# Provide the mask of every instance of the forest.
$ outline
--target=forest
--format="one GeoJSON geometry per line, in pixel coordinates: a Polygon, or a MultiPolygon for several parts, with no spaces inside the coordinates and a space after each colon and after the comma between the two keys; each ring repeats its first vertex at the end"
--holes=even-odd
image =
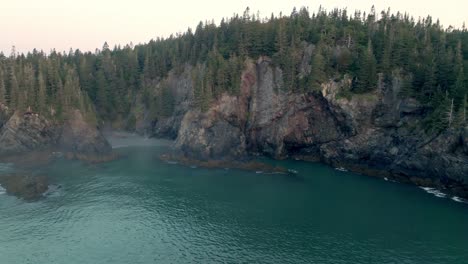
{"type": "MultiPolygon", "coordinates": [[[[263,17],[247,8],[243,14],[224,19],[217,24],[213,21],[200,22],[196,28],[164,38],[157,38],[145,44],[109,47],[107,43],[93,52],[83,52],[77,49],[66,52],[34,50],[25,54],[18,54],[13,47],[10,55],[0,54],[0,102],[8,108],[23,111],[33,111],[58,120],[63,120],[70,109],[81,109],[93,122],[124,120],[131,119],[128,115],[137,95],[146,95],[172,71],[179,74],[187,64],[193,66],[192,77],[196,106],[205,111],[215,99],[224,93],[236,95],[240,90],[241,75],[245,60],[267,56],[282,69],[284,80],[283,91],[293,93],[318,93],[323,83],[348,77],[352,79],[352,85],[342,96],[373,92],[377,87],[379,81],[390,84],[395,77],[401,78],[402,86],[399,96],[416,98],[428,110],[423,119],[427,130],[439,130],[467,125],[468,93],[468,32],[465,26],[461,28],[445,27],[430,17],[415,19],[408,14],[392,13],[390,9],[377,13],[373,7],[369,13],[357,11],[350,15],[346,9],[322,10],[311,13],[307,8],[295,9],[288,15],[263,17]],[[313,44],[315,48],[310,60],[311,72],[305,76],[300,71],[304,44],[313,44]]],[[[174,99],[170,90],[162,84],[162,91],[156,96],[143,96],[145,105],[157,117],[171,116],[174,106],[174,99]]]]}

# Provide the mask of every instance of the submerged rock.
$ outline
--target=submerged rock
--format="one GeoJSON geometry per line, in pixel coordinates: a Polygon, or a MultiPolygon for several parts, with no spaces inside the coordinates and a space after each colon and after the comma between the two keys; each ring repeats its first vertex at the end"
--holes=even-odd
{"type": "Polygon", "coordinates": [[[4,175],[0,176],[0,184],[6,191],[6,193],[28,201],[34,201],[39,199],[43,197],[43,195],[48,189],[49,184],[47,176],[39,176],[20,174],[13,174],[11,175],[4,175]]]}
{"type": "Polygon", "coordinates": [[[283,167],[274,166],[269,164],[264,163],[255,161],[243,161],[245,162],[230,160],[202,160],[176,155],[172,155],[164,154],[160,156],[160,159],[169,163],[180,164],[186,166],[194,167],[211,168],[236,169],[252,171],[260,172],[265,173],[277,173],[286,174],[291,173],[291,171],[283,167]]]}

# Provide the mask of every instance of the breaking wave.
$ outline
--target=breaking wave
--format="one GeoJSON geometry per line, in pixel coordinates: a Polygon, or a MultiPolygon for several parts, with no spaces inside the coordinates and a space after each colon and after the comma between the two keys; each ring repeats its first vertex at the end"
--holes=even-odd
{"type": "Polygon", "coordinates": [[[342,172],[347,172],[348,170],[342,167],[339,167],[334,169],[342,172]]]}
{"type": "Polygon", "coordinates": [[[447,196],[447,194],[443,193],[440,191],[434,188],[426,187],[419,187],[428,193],[433,195],[439,198],[446,198],[447,196]]]}
{"type": "Polygon", "coordinates": [[[468,205],[468,201],[462,198],[455,196],[451,198],[453,201],[461,203],[467,203],[468,205]]]}

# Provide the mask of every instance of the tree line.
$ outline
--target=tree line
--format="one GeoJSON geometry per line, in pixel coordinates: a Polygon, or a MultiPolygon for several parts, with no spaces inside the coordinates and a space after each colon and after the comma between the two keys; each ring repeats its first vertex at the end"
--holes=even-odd
{"type": "Polygon", "coordinates": [[[193,65],[192,79],[196,106],[205,111],[222,93],[239,94],[240,77],[246,58],[256,59],[261,56],[269,56],[282,71],[284,79],[282,91],[295,93],[318,92],[322,83],[332,80],[340,80],[346,76],[352,79],[352,85],[347,92],[351,94],[367,93],[377,89],[379,82],[389,86],[397,76],[401,83],[400,97],[414,97],[427,108],[426,126],[432,129],[443,129],[450,126],[463,126],[467,124],[468,64],[468,33],[466,29],[445,28],[429,16],[416,20],[407,14],[398,13],[394,14],[387,10],[377,13],[373,7],[369,13],[357,11],[350,15],[346,9],[335,9],[328,12],[322,8],[311,14],[307,8],[295,9],[288,15],[271,16],[263,18],[259,13],[253,15],[248,7],[243,14],[224,19],[217,25],[212,21],[200,22],[196,28],[165,38],[158,38],[145,44],[110,47],[106,44],[94,52],[69,51],[69,53],[52,51],[48,54],[35,50],[26,54],[18,54],[13,50],[8,57],[0,53],[0,101],[11,108],[20,109],[33,108],[36,112],[59,117],[74,107],[90,113],[95,111],[99,120],[112,121],[126,119],[137,94],[147,93],[144,102],[157,118],[171,115],[174,108],[173,92],[165,85],[159,85],[160,92],[152,95],[151,90],[167,76],[170,71],[181,72],[186,65],[193,65]],[[311,65],[310,72],[304,73],[301,66],[304,62],[304,46],[313,44],[314,50],[307,64],[311,65]]]}

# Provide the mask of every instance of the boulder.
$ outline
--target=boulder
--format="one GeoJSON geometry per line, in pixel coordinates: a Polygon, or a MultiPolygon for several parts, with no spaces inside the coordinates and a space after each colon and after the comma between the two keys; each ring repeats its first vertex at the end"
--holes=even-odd
{"type": "Polygon", "coordinates": [[[48,189],[49,184],[48,180],[46,176],[39,176],[20,174],[15,174],[13,175],[4,175],[0,176],[0,185],[5,189],[8,194],[21,198],[27,201],[34,201],[40,199],[43,195],[48,189]]]}

